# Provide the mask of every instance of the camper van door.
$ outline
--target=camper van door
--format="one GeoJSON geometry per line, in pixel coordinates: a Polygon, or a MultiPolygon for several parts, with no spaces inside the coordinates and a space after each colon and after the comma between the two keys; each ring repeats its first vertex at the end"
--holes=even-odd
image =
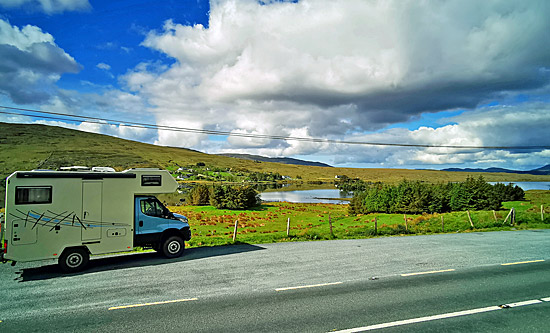
{"type": "Polygon", "coordinates": [[[103,183],[100,181],[83,181],[82,210],[82,223],[85,225],[81,229],[83,241],[96,240],[101,239],[102,209],[102,193],[103,183]]]}

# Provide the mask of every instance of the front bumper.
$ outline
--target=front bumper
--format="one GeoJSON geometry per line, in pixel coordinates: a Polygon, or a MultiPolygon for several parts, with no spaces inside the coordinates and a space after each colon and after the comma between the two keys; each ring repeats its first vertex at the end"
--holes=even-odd
{"type": "Polygon", "coordinates": [[[185,241],[189,241],[191,238],[191,232],[190,228],[185,228],[181,230],[182,236],[185,241]]]}

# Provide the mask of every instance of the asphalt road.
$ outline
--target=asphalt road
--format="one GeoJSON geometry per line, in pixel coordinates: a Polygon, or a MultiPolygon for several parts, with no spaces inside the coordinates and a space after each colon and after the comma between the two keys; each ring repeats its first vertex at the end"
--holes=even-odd
{"type": "Polygon", "coordinates": [[[381,331],[434,331],[488,331],[547,332],[550,326],[550,230],[454,234],[298,243],[286,243],[189,249],[182,258],[168,260],[151,253],[95,258],[86,272],[69,275],[62,275],[52,262],[20,263],[15,267],[0,265],[0,332],[141,332],[145,331],[180,332],[328,332],[355,328],[360,331],[382,323],[381,331]]]}

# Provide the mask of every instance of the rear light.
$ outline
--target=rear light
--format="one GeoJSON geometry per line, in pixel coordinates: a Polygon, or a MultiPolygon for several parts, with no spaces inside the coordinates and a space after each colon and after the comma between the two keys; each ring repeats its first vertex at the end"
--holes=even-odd
{"type": "Polygon", "coordinates": [[[8,253],[7,252],[7,247],[8,241],[6,240],[4,240],[4,254],[8,253]]]}

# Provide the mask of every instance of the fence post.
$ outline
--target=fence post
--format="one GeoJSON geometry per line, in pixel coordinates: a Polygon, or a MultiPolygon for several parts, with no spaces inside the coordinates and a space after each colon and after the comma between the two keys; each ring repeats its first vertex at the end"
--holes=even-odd
{"type": "Polygon", "coordinates": [[[511,214],[512,214],[513,208],[511,208],[510,212],[509,212],[504,221],[503,224],[506,224],[507,221],[511,214]]]}
{"type": "Polygon", "coordinates": [[[468,218],[472,228],[475,228],[471,218],[469,210],[467,210],[467,212],[468,218]]]}
{"type": "Polygon", "coordinates": [[[445,232],[444,225],[444,219],[442,214],[441,216],[442,230],[442,232],[445,232]]]}
{"type": "Polygon", "coordinates": [[[238,224],[238,220],[236,220],[235,223],[233,237],[233,242],[235,242],[237,233],[238,224]]]}
{"type": "Polygon", "coordinates": [[[408,231],[407,217],[405,213],[404,216],[405,226],[407,233],[408,231]]]}
{"type": "Polygon", "coordinates": [[[287,237],[289,237],[290,225],[290,218],[288,218],[287,221],[287,237]]]}
{"type": "Polygon", "coordinates": [[[511,224],[512,227],[515,223],[515,210],[516,209],[512,208],[511,224]]]}
{"type": "Polygon", "coordinates": [[[495,223],[498,223],[497,217],[495,211],[496,210],[491,211],[493,212],[493,216],[494,216],[495,223]]]}
{"type": "Polygon", "coordinates": [[[544,221],[544,212],[543,205],[541,205],[541,221],[544,221]]]}
{"type": "Polygon", "coordinates": [[[375,234],[376,236],[377,234],[377,217],[375,217],[374,220],[375,234]]]}
{"type": "Polygon", "coordinates": [[[330,231],[331,236],[333,236],[333,228],[331,220],[330,213],[328,215],[328,219],[329,223],[330,231]]]}

